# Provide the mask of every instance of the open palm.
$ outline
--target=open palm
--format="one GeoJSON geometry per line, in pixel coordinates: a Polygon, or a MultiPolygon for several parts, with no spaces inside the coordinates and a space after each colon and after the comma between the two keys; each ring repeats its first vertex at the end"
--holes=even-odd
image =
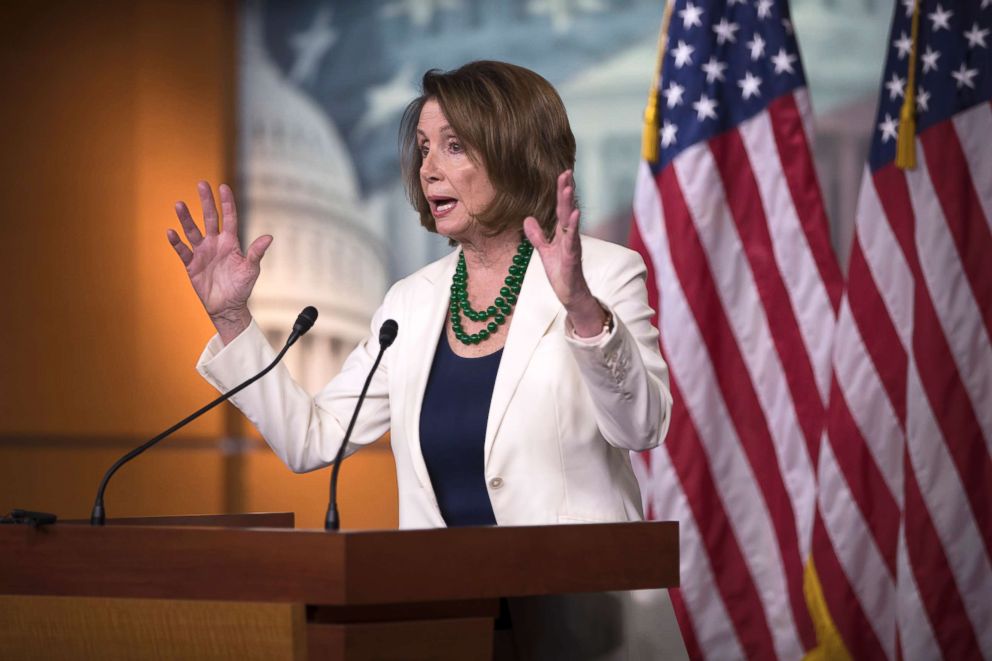
{"type": "Polygon", "coordinates": [[[222,215],[222,222],[218,215],[212,190],[207,182],[199,182],[198,188],[203,214],[203,231],[198,227],[185,202],[176,203],[176,212],[188,245],[184,243],[175,229],[168,230],[168,240],[185,265],[192,286],[215,325],[224,334],[222,327],[246,326],[250,317],[247,308],[247,302],[260,271],[260,261],[273,239],[268,235],[257,238],[243,254],[238,237],[236,207],[231,189],[224,184],[219,187],[222,215]]]}
{"type": "Polygon", "coordinates": [[[550,284],[566,311],[575,331],[583,337],[594,336],[600,332],[606,320],[606,312],[591,293],[582,268],[581,242],[579,232],[580,211],[574,205],[575,185],[571,169],[559,174],[556,184],[556,210],[557,222],[553,236],[549,239],[545,237],[536,218],[528,216],[524,221],[524,232],[538,253],[550,284]]]}
{"type": "Polygon", "coordinates": [[[557,223],[553,236],[547,240],[535,217],[528,217],[524,222],[524,232],[539,254],[549,281],[558,298],[567,309],[585,297],[591,296],[582,271],[581,256],[581,243],[578,229],[580,213],[574,206],[574,184],[571,169],[560,174],[557,180],[557,223]]]}

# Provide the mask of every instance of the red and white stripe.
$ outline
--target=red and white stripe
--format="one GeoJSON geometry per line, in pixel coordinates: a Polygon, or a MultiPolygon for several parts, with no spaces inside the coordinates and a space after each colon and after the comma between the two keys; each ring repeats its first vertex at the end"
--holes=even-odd
{"type": "Polygon", "coordinates": [[[839,317],[833,355],[835,394],[830,401],[828,432],[820,454],[818,510],[814,531],[813,555],[831,615],[846,646],[854,658],[992,658],[992,354],[992,153],[986,143],[992,131],[992,106],[983,104],[927,129],[917,137],[917,169],[902,171],[891,164],[864,175],[846,295],[839,317]]]}
{"type": "Polygon", "coordinates": [[[816,642],[803,594],[803,571],[814,530],[816,466],[830,388],[830,347],[843,283],[829,242],[826,218],[806,136],[804,109],[810,107],[804,90],[773,101],[766,110],[732,130],[686,149],[655,177],[644,162],[637,183],[631,244],[643,253],[650,272],[649,294],[657,312],[662,349],[670,368],[676,405],[667,443],[644,458],[641,474],[648,516],[681,521],[682,586],[672,597],[689,652],[695,658],[801,658],[816,642]]]}

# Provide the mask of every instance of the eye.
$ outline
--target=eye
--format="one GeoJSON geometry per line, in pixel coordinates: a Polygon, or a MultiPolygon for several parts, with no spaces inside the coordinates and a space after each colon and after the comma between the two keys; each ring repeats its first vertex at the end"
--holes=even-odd
{"type": "Polygon", "coordinates": [[[450,152],[457,154],[463,153],[463,148],[461,144],[456,140],[451,140],[448,144],[448,148],[450,152]]]}
{"type": "Polygon", "coordinates": [[[422,158],[426,158],[429,151],[429,147],[427,143],[425,142],[426,143],[422,143],[419,147],[420,154],[422,158]]]}

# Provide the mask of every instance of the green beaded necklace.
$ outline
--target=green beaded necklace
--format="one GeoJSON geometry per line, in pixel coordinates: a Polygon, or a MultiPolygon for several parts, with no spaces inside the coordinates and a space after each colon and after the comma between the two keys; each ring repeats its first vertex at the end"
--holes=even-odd
{"type": "Polygon", "coordinates": [[[463,344],[472,345],[481,343],[497,332],[499,326],[505,324],[514,307],[521,289],[521,284],[534,248],[525,237],[519,245],[513,259],[499,297],[483,311],[472,310],[468,297],[467,286],[468,279],[464,253],[460,254],[451,285],[450,319],[454,335],[463,344]],[[490,320],[485,328],[471,334],[467,333],[462,327],[461,312],[472,321],[479,322],[490,320]]]}

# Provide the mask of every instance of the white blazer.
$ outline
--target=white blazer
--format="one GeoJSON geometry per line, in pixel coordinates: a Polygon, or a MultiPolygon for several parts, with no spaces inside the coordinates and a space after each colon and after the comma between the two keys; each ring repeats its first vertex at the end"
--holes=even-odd
{"type": "MultiPolygon", "coordinates": [[[[534,525],[577,522],[617,522],[642,520],[641,498],[628,453],[658,446],[667,431],[672,403],[666,367],[660,355],[645,288],[645,267],[639,255],[619,245],[583,237],[583,268],[592,293],[614,313],[614,331],[596,345],[588,346],[566,336],[564,309],[553,291],[537,254],[530,262],[511,324],[493,391],[485,442],[485,476],[496,520],[501,525],[534,525]]],[[[449,289],[459,253],[455,251],[393,285],[373,318],[370,336],[346,359],[341,372],[314,398],[303,390],[282,366],[233,398],[281,459],[294,471],[305,472],[329,465],[338,449],[362,385],[378,350],[378,328],[390,317],[398,322],[398,337],[375,374],[351,439],[354,450],[373,442],[389,430],[397,470],[400,528],[444,527],[420,447],[419,430],[420,409],[434,355],[448,311],[449,289]]],[[[219,390],[230,389],[271,362],[275,353],[254,323],[225,348],[217,337],[210,341],[197,367],[219,390]]]]}
{"type": "MultiPolygon", "coordinates": [[[[566,314],[550,285],[538,254],[530,261],[514,313],[495,382],[487,424],[484,472],[495,517],[499,525],[539,525],[560,523],[637,521],[643,518],[639,491],[628,453],[653,448],[663,440],[669,424],[672,400],[646,293],[644,262],[637,253],[613,243],[582,237],[583,270],[592,292],[614,315],[614,330],[592,346],[569,337],[565,328],[566,314]]],[[[283,365],[232,399],[255,425],[278,456],[295,472],[311,471],[328,465],[337,452],[363,384],[378,350],[378,329],[387,318],[398,321],[398,335],[375,375],[350,441],[349,452],[371,443],[389,431],[397,471],[400,528],[424,528],[445,526],[419,445],[420,409],[434,355],[448,313],[449,291],[458,256],[457,250],[394,284],[371,321],[370,336],[349,355],[340,373],[314,398],[295,383],[283,365]]],[[[275,353],[255,323],[225,347],[217,336],[208,343],[197,368],[219,391],[231,388],[272,362],[275,353]]],[[[572,658],[649,658],[621,649],[614,654],[572,658]]],[[[674,622],[666,596],[669,623],[674,622]]]]}

